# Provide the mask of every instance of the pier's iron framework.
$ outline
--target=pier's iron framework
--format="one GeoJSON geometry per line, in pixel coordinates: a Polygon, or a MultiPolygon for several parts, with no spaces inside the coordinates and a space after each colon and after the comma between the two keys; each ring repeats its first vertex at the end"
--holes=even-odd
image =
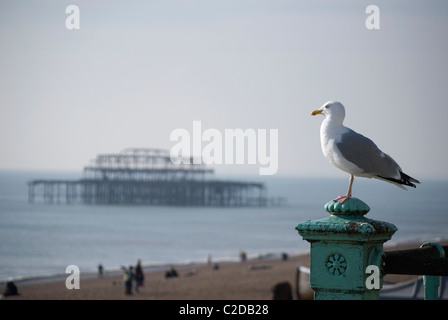
{"type": "Polygon", "coordinates": [[[76,180],[50,180],[38,179],[28,182],[28,197],[30,204],[38,201],[50,204],[124,204],[161,205],[196,206],[263,206],[267,204],[266,189],[263,183],[238,181],[218,180],[213,178],[214,170],[202,164],[191,164],[193,163],[175,165],[171,162],[169,151],[161,149],[132,148],[124,150],[117,154],[100,154],[88,165],[84,167],[83,178],[76,180]]]}

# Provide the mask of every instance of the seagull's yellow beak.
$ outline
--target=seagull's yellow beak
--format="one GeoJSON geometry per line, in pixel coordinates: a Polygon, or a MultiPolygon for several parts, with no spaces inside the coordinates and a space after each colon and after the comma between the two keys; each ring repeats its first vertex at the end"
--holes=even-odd
{"type": "Polygon", "coordinates": [[[311,115],[314,116],[320,114],[322,114],[322,110],[318,109],[313,111],[312,111],[311,115]]]}

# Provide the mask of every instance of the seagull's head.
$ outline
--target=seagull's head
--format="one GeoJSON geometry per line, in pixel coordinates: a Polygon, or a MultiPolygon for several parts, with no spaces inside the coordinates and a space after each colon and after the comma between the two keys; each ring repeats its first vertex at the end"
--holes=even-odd
{"type": "Polygon", "coordinates": [[[338,119],[342,122],[345,117],[345,109],[341,102],[334,101],[329,101],[324,104],[318,109],[315,110],[310,114],[314,116],[320,114],[325,116],[325,117],[338,119]]]}

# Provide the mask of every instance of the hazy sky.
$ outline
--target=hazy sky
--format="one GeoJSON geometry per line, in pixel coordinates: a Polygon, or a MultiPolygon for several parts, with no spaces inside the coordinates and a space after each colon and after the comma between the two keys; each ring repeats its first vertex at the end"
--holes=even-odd
{"type": "MultiPolygon", "coordinates": [[[[291,1],[282,0],[194,1],[2,1],[0,5],[0,169],[80,169],[99,153],[115,153],[130,147],[152,147],[169,149],[175,144],[169,140],[171,131],[181,127],[191,131],[194,120],[202,121],[202,129],[278,129],[279,175],[308,175],[331,176],[345,175],[328,163],[321,152],[319,134],[322,117],[311,117],[310,112],[329,100],[340,100],[346,107],[346,125],[374,140],[381,149],[393,157],[409,175],[422,180],[435,177],[448,178],[446,164],[448,157],[448,57],[448,1],[291,1]],[[376,4],[380,10],[380,30],[368,30],[365,26],[366,6],[376,4]],[[66,7],[72,3],[80,7],[80,30],[66,29],[66,7]]],[[[220,165],[216,172],[258,173],[258,166],[220,165]]]]}

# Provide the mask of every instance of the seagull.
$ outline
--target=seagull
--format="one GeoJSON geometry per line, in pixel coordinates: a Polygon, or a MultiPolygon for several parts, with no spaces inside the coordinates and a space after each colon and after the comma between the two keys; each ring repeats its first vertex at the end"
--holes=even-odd
{"type": "Polygon", "coordinates": [[[321,147],[324,155],[331,164],[344,171],[350,174],[349,187],[346,195],[340,195],[334,200],[342,204],[352,196],[352,188],[354,177],[376,178],[394,184],[403,189],[407,190],[403,185],[416,188],[415,183],[420,183],[419,181],[404,173],[398,164],[388,155],[380,150],[373,141],[362,135],[343,125],[345,114],[345,109],[342,103],[338,102],[328,101],[320,108],[311,113],[312,116],[322,114],[325,118],[322,123],[320,130],[321,147]]]}

